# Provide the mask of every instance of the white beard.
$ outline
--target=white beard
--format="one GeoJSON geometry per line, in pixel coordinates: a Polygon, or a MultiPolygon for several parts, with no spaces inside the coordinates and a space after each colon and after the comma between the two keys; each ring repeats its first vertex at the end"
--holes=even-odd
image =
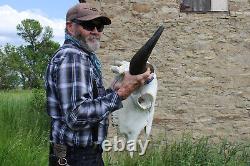
{"type": "Polygon", "coordinates": [[[87,37],[82,36],[80,33],[78,35],[77,33],[75,37],[78,41],[79,39],[80,44],[89,51],[92,52],[96,52],[100,47],[100,37],[92,36],[94,35],[87,37]]]}
{"type": "Polygon", "coordinates": [[[86,38],[86,43],[88,47],[92,52],[96,52],[100,47],[100,38],[93,36],[86,38]]]}

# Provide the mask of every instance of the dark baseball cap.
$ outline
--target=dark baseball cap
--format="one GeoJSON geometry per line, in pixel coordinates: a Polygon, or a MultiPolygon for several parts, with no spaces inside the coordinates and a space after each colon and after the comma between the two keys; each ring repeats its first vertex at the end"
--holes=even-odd
{"type": "Polygon", "coordinates": [[[79,3],[69,9],[66,15],[66,21],[71,21],[75,19],[83,21],[88,21],[92,20],[97,19],[101,21],[103,25],[107,25],[111,24],[111,20],[107,17],[101,14],[97,9],[93,7],[88,3],[79,3]]]}

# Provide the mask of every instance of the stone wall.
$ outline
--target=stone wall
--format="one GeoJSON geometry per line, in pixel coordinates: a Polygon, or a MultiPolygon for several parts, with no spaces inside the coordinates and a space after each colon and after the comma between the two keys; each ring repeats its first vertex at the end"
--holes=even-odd
{"type": "Polygon", "coordinates": [[[132,56],[145,42],[155,31],[159,25],[165,25],[165,30],[163,33],[151,55],[150,62],[156,66],[159,83],[159,88],[152,137],[159,137],[162,135],[170,139],[178,137],[185,132],[191,132],[194,137],[209,136],[215,139],[226,138],[230,140],[250,140],[250,134],[250,49],[250,0],[229,0],[229,12],[210,12],[205,14],[193,13],[179,13],[179,0],[128,0],[122,1],[107,0],[103,1],[90,1],[95,4],[112,19],[112,25],[106,28],[102,40],[102,48],[98,53],[104,65],[104,75],[106,79],[106,85],[111,80],[113,76],[109,71],[109,65],[116,60],[129,60],[132,56]]]}

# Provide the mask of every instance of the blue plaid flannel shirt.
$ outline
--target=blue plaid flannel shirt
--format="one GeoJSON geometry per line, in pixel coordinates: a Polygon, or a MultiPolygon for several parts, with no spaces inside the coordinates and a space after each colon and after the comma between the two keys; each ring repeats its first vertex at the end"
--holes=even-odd
{"type": "Polygon", "coordinates": [[[112,112],[122,107],[122,103],[117,93],[111,89],[105,89],[103,85],[101,73],[99,73],[90,57],[92,53],[88,53],[72,42],[69,41],[68,44],[64,44],[55,54],[48,65],[46,73],[46,78],[45,82],[47,98],[47,111],[52,120],[51,125],[52,142],[55,143],[65,144],[71,146],[84,146],[96,144],[101,144],[107,135],[108,125],[108,115],[112,112]],[[95,82],[98,92],[98,96],[94,99],[93,88],[93,81],[95,82]],[[93,127],[97,127],[97,140],[93,140],[93,127]]]}

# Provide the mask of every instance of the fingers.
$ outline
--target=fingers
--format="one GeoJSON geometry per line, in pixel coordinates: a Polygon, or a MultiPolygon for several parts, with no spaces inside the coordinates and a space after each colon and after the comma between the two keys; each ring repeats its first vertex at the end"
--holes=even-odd
{"type": "Polygon", "coordinates": [[[147,68],[146,72],[143,73],[139,75],[137,75],[137,79],[139,80],[143,80],[145,82],[150,76],[150,70],[151,69],[147,68]]]}
{"type": "Polygon", "coordinates": [[[151,71],[150,73],[150,68],[147,68],[146,72],[144,73],[143,74],[143,78],[147,79],[150,75],[151,71]]]}
{"type": "Polygon", "coordinates": [[[146,81],[145,80],[145,85],[151,83],[149,82],[153,81],[154,77],[154,74],[152,72],[146,81]]]}
{"type": "Polygon", "coordinates": [[[153,77],[154,75],[155,74],[151,73],[150,68],[147,68],[146,72],[145,72],[138,77],[138,79],[140,82],[140,86],[142,86],[151,82],[154,78],[153,77]]]}
{"type": "Polygon", "coordinates": [[[141,74],[137,75],[132,75],[127,71],[124,76],[122,82],[121,82],[118,84],[114,85],[114,89],[118,90],[118,95],[124,99],[125,98],[126,98],[133,92],[141,86],[145,85],[145,82],[150,78],[151,78],[150,70],[148,67],[147,71],[141,74]]]}

